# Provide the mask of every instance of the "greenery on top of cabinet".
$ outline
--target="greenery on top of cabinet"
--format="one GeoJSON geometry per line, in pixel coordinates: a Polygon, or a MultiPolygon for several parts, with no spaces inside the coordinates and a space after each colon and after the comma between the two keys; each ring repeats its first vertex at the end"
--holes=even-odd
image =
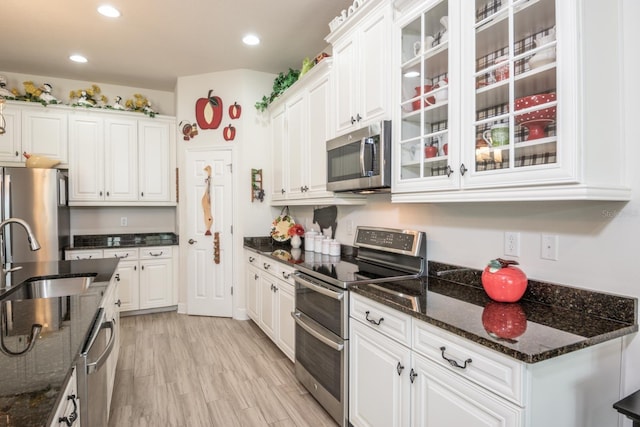
{"type": "Polygon", "coordinates": [[[295,83],[298,79],[300,75],[300,70],[296,70],[289,68],[288,72],[285,74],[282,72],[274,79],[273,90],[269,97],[265,96],[255,104],[256,109],[260,111],[264,111],[268,106],[271,103],[287,89],[295,83]]]}

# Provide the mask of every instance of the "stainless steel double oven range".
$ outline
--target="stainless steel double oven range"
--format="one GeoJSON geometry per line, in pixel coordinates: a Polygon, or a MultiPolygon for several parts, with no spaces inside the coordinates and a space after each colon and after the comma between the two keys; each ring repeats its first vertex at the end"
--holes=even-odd
{"type": "Polygon", "coordinates": [[[297,271],[294,276],[296,285],[295,312],[291,314],[295,320],[295,372],[298,379],[341,426],[348,426],[349,302],[348,286],[352,284],[379,283],[418,278],[427,274],[426,237],[424,232],[383,228],[357,227],[354,244],[357,249],[357,256],[351,260],[340,259],[335,261],[313,262],[317,258],[310,254],[305,254],[304,262],[296,265],[297,271]]]}

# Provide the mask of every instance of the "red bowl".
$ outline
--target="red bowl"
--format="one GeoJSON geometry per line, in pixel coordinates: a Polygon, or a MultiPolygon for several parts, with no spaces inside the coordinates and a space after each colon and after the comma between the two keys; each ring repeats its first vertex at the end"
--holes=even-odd
{"type": "MultiPolygon", "coordinates": [[[[555,121],[556,115],[556,106],[545,108],[516,116],[516,122],[520,124],[533,121],[546,121],[551,122],[555,121]]],[[[556,93],[549,93],[545,94],[538,94],[515,99],[515,107],[516,111],[519,110],[549,103],[556,100],[556,93]]]]}

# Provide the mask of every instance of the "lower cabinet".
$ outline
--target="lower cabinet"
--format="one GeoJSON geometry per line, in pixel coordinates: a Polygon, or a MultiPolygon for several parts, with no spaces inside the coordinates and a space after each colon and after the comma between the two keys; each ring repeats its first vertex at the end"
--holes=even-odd
{"type": "Polygon", "coordinates": [[[68,260],[84,259],[111,258],[115,257],[121,259],[116,272],[116,276],[119,281],[118,294],[121,312],[166,307],[175,305],[177,301],[177,252],[174,255],[173,246],[164,246],[160,247],[130,248],[95,250],[74,250],[66,251],[65,256],[68,260]]]}
{"type": "Polygon", "coordinates": [[[120,306],[118,294],[119,294],[119,282],[115,275],[112,282],[103,297],[102,307],[105,309],[105,320],[113,322],[114,346],[112,350],[111,355],[106,361],[107,383],[107,408],[111,408],[112,399],[115,382],[116,371],[120,346],[120,306]]]}
{"type": "Polygon", "coordinates": [[[80,413],[80,402],[78,398],[78,393],[76,373],[76,368],[73,368],[72,373],[66,386],[61,394],[62,398],[56,410],[50,426],[51,427],[70,426],[68,425],[81,426],[80,413]]]}
{"type": "Polygon", "coordinates": [[[294,269],[270,258],[263,257],[247,249],[245,256],[246,271],[245,276],[245,282],[247,297],[247,307],[248,315],[281,350],[289,359],[294,360],[295,352],[295,324],[290,312],[294,312],[295,288],[292,276],[294,269]]]}
{"type": "Polygon", "coordinates": [[[611,404],[619,394],[621,359],[621,339],[613,340],[533,364],[525,363],[492,350],[357,294],[351,293],[349,390],[350,396],[350,423],[355,427],[394,427],[405,426],[438,427],[446,426],[501,427],[536,427],[540,426],[593,427],[617,425],[618,416],[611,404]]]}

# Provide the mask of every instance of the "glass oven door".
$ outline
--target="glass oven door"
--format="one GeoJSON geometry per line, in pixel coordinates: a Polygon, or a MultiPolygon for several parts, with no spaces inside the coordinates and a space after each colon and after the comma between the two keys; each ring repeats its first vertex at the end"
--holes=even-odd
{"type": "Polygon", "coordinates": [[[303,313],[309,318],[316,322],[340,338],[344,339],[348,338],[348,303],[347,299],[348,293],[345,289],[338,288],[327,283],[309,276],[297,272],[294,276],[294,280],[296,284],[296,292],[295,301],[296,311],[303,313]]]}

